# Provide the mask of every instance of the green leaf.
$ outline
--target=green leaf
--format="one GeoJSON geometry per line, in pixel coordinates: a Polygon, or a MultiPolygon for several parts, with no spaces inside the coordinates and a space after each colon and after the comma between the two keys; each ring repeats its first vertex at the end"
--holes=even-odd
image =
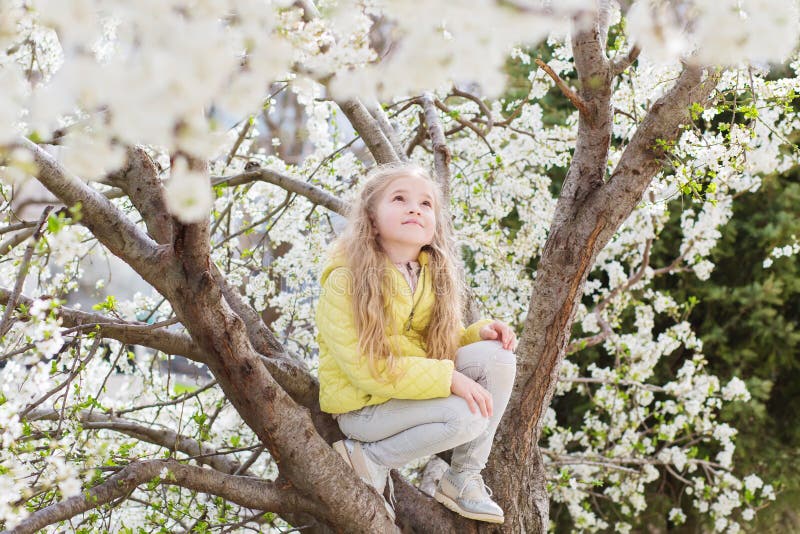
{"type": "Polygon", "coordinates": [[[107,295],[106,300],[100,303],[93,305],[92,309],[97,310],[110,311],[114,311],[116,308],[116,298],[112,295],[107,295]]]}
{"type": "Polygon", "coordinates": [[[49,215],[47,221],[47,228],[48,232],[52,234],[56,234],[63,228],[64,224],[64,218],[62,212],[57,215],[51,214],[49,215]]]}

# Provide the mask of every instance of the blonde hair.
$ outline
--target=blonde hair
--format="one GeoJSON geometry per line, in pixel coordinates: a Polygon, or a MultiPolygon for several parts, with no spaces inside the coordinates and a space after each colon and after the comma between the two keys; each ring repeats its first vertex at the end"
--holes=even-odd
{"type": "Polygon", "coordinates": [[[432,358],[454,360],[458,347],[462,305],[462,282],[459,274],[454,246],[452,224],[443,207],[443,195],[439,185],[424,168],[416,164],[403,162],[380,165],[370,171],[359,193],[349,207],[346,228],[332,245],[332,256],[343,254],[351,275],[352,305],[360,350],[367,358],[371,374],[377,379],[381,379],[377,367],[378,362],[386,359],[387,380],[394,380],[401,375],[396,368],[396,354],[387,337],[397,333],[385,331],[390,321],[385,312],[390,308],[383,286],[388,277],[386,255],[378,242],[375,221],[377,203],[393,181],[401,177],[416,176],[430,180],[434,197],[435,229],[432,241],[421,248],[429,253],[428,270],[431,276],[435,299],[425,337],[427,355],[432,358]]]}

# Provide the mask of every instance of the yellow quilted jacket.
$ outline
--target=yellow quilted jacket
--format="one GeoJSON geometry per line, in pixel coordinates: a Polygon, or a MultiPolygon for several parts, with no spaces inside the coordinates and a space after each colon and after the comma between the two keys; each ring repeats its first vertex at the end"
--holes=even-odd
{"type": "MultiPolygon", "coordinates": [[[[377,381],[371,374],[365,357],[360,353],[350,296],[352,290],[348,283],[350,275],[342,257],[334,258],[326,264],[320,277],[321,293],[316,310],[317,340],[320,350],[319,359],[320,405],[323,411],[334,414],[347,412],[370,405],[383,403],[392,398],[417,399],[449,396],[454,364],[452,360],[428,358],[425,347],[424,332],[429,322],[435,298],[428,269],[428,252],[421,251],[418,259],[421,268],[414,294],[400,271],[386,258],[390,276],[383,288],[395,296],[390,301],[391,310],[389,316],[393,324],[386,330],[403,333],[391,336],[398,349],[397,367],[403,373],[394,383],[377,381]]],[[[482,319],[465,328],[461,327],[460,347],[480,340],[479,331],[484,325],[491,323],[492,319],[482,319]]],[[[386,368],[379,364],[376,369],[381,372],[386,368]]]]}

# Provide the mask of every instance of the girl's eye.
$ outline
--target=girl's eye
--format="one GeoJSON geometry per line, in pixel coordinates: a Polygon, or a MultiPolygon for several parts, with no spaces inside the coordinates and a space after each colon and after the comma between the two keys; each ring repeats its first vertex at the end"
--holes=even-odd
{"type": "Polygon", "coordinates": [[[423,204],[428,206],[431,207],[432,205],[430,201],[424,201],[424,203],[423,204]]]}
{"type": "Polygon", "coordinates": [[[398,195],[394,197],[393,200],[401,199],[402,201],[403,197],[400,195],[398,195]]]}

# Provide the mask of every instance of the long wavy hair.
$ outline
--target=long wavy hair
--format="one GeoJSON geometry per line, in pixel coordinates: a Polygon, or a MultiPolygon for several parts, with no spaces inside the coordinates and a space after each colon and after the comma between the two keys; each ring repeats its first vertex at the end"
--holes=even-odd
{"type": "Polygon", "coordinates": [[[378,380],[393,381],[402,375],[396,367],[397,349],[389,343],[389,337],[400,333],[387,331],[392,321],[386,315],[391,308],[386,291],[389,279],[386,254],[377,240],[376,212],[378,203],[392,182],[401,177],[418,176],[430,181],[434,197],[435,230],[432,242],[421,247],[429,253],[428,270],[431,276],[435,300],[429,323],[424,334],[427,357],[454,360],[458,347],[463,288],[456,260],[452,224],[443,207],[443,196],[440,186],[423,167],[412,163],[392,163],[375,167],[371,170],[347,213],[347,226],[331,247],[331,255],[343,254],[351,275],[352,305],[361,353],[366,356],[371,374],[378,380]],[[377,363],[384,359],[386,375],[380,376],[377,363]]]}

